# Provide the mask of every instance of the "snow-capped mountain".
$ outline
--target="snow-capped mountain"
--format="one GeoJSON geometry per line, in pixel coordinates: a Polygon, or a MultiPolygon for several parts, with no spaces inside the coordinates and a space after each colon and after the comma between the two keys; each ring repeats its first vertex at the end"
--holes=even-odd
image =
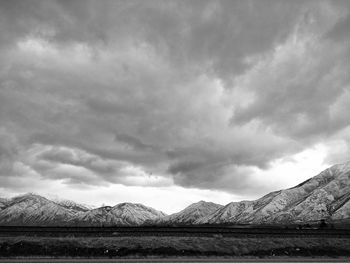
{"type": "Polygon", "coordinates": [[[53,201],[61,206],[66,208],[70,210],[75,213],[80,212],[85,212],[93,208],[91,208],[85,205],[74,202],[74,201],[62,199],[54,199],[56,200],[51,200],[53,201]]]}
{"type": "Polygon", "coordinates": [[[349,163],[336,165],[329,168],[322,172],[318,175],[292,188],[273,192],[268,194],[257,200],[251,201],[234,202],[230,203],[211,214],[205,217],[199,219],[194,223],[199,224],[238,223],[251,223],[255,224],[268,223],[279,223],[302,222],[316,221],[322,219],[342,219],[350,217],[350,161],[349,163]]]}
{"type": "Polygon", "coordinates": [[[198,202],[190,205],[181,211],[164,217],[160,219],[157,223],[162,224],[192,224],[198,219],[208,215],[211,214],[223,206],[218,204],[210,202],[200,201],[198,202]]]}
{"type": "Polygon", "coordinates": [[[86,207],[69,200],[53,201],[41,196],[34,194],[25,194],[8,200],[3,199],[0,212],[0,225],[35,225],[39,226],[58,225],[84,226],[131,225],[140,225],[148,221],[155,221],[166,215],[166,214],[141,204],[123,203],[117,205],[113,207],[108,206],[90,210],[86,207]]]}
{"type": "Polygon", "coordinates": [[[85,212],[78,213],[71,221],[72,224],[78,225],[101,226],[130,225],[141,225],[147,222],[151,221],[155,221],[160,218],[165,216],[165,214],[152,208],[145,206],[141,204],[125,203],[121,203],[114,206],[113,207],[109,206],[102,207],[85,212]]]}
{"type": "Polygon", "coordinates": [[[65,225],[67,221],[71,219],[74,214],[71,210],[65,208],[56,203],[45,198],[41,196],[33,194],[26,194],[24,195],[15,197],[9,200],[0,212],[0,225],[65,225]]]}
{"type": "Polygon", "coordinates": [[[92,209],[71,201],[53,201],[38,195],[30,194],[15,197],[11,199],[0,199],[0,225],[62,225],[83,226],[140,225],[149,223],[170,224],[197,224],[248,223],[255,224],[294,223],[316,221],[323,219],[333,220],[350,219],[350,162],[333,166],[293,188],[272,192],[259,199],[252,201],[233,202],[223,206],[213,203],[201,201],[193,204],[179,212],[168,216],[161,212],[141,204],[122,203],[112,207],[108,206],[92,209]]]}

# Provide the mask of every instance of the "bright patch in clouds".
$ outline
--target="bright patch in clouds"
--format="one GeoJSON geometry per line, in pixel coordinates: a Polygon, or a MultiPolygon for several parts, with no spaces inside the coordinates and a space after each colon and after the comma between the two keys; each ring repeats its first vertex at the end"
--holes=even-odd
{"type": "Polygon", "coordinates": [[[254,1],[132,1],[127,3],[116,1],[14,1],[0,3],[0,167],[1,195],[12,195],[29,191],[47,195],[52,193],[84,203],[98,205],[104,203],[112,205],[122,201],[141,202],[167,212],[174,212],[193,202],[203,199],[223,204],[233,201],[256,198],[271,191],[295,186],[333,164],[349,161],[350,97],[350,37],[350,5],[345,1],[294,1],[278,2],[270,0],[254,1]]]}
{"type": "Polygon", "coordinates": [[[327,148],[323,145],[316,145],[316,146],[286,158],[278,159],[270,164],[271,168],[267,170],[257,172],[255,178],[258,184],[271,184],[275,185],[276,190],[292,187],[310,178],[311,176],[316,175],[331,165],[324,162],[327,155],[327,148]]]}

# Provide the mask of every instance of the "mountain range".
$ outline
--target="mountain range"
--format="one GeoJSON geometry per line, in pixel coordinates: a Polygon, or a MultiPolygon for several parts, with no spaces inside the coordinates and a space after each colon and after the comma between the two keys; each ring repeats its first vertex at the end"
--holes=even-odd
{"type": "Polygon", "coordinates": [[[93,209],[69,200],[60,201],[51,200],[35,194],[27,194],[8,199],[0,198],[0,225],[36,225],[51,226],[55,225],[74,226],[134,226],[147,224],[160,225],[222,224],[275,224],[306,223],[323,219],[332,220],[350,219],[350,162],[336,165],[325,170],[319,174],[292,188],[272,192],[256,200],[236,202],[232,202],[224,206],[210,202],[202,201],[192,204],[180,212],[169,215],[141,204],[121,203],[114,206],[105,206],[93,209]]]}

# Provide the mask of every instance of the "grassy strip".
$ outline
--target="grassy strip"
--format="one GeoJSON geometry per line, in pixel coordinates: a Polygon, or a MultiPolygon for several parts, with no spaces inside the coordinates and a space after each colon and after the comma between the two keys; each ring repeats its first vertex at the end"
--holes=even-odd
{"type": "Polygon", "coordinates": [[[148,256],[261,256],[329,256],[333,257],[340,256],[350,256],[350,239],[334,238],[305,238],[301,239],[295,238],[229,238],[223,237],[219,238],[201,237],[131,237],[75,238],[17,237],[2,237],[0,240],[0,254],[2,257],[23,256],[43,256],[66,257],[114,257],[137,256],[143,257],[148,256]]]}

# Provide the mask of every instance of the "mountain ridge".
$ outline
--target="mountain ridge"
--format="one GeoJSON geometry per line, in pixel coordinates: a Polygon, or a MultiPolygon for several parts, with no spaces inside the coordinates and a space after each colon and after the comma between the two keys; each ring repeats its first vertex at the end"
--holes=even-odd
{"type": "Polygon", "coordinates": [[[194,223],[197,219],[210,214],[218,209],[223,206],[222,205],[211,202],[206,202],[202,200],[200,201],[192,204],[180,211],[164,217],[160,219],[157,223],[162,224],[190,224],[194,223]]]}
{"type": "Polygon", "coordinates": [[[84,212],[78,214],[76,218],[73,219],[74,223],[80,225],[104,226],[121,225],[140,225],[150,221],[156,220],[161,217],[164,217],[166,214],[162,212],[138,203],[121,203],[114,206],[106,206],[94,209],[84,212]]]}
{"type": "Polygon", "coordinates": [[[349,201],[348,195],[350,194],[350,162],[347,163],[335,165],[323,171],[317,175],[293,187],[286,189],[272,192],[256,200],[236,202],[231,202],[211,215],[200,219],[194,223],[198,224],[238,223],[264,224],[300,222],[304,222],[323,219],[338,219],[347,217],[349,213],[348,205],[349,201]],[[330,209],[332,204],[337,205],[337,210],[341,209],[337,216],[332,217],[335,211],[330,209]],[[345,194],[345,200],[341,201],[345,194]]]}
{"type": "Polygon", "coordinates": [[[300,223],[324,219],[329,220],[338,220],[350,218],[350,162],[334,165],[316,175],[293,187],[271,192],[255,200],[246,200],[238,202],[231,202],[225,205],[216,204],[211,202],[200,201],[192,204],[180,211],[169,215],[145,205],[125,202],[110,206],[105,206],[93,209],[69,200],[54,201],[32,193],[18,196],[8,199],[0,198],[0,225],[71,225],[82,226],[139,225],[150,224],[157,225],[228,224],[279,224],[300,223]]]}
{"type": "Polygon", "coordinates": [[[140,225],[146,222],[156,220],[161,217],[167,216],[162,212],[138,203],[120,203],[114,206],[106,206],[93,209],[89,209],[84,206],[69,200],[65,200],[62,202],[53,201],[39,195],[32,193],[16,196],[6,201],[0,212],[0,225],[34,225],[51,226],[55,225],[66,226],[93,226],[126,225],[140,225]]]}

